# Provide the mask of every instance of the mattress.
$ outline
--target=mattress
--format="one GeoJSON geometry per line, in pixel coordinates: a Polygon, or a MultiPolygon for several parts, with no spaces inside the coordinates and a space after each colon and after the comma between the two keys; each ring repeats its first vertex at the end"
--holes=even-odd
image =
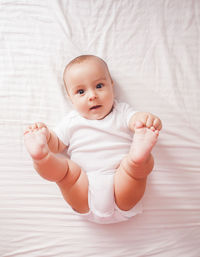
{"type": "Polygon", "coordinates": [[[200,1],[174,0],[85,0],[57,0],[51,1],[27,0],[0,0],[0,257],[50,257],[54,256],[65,257],[108,257],[141,257],[148,256],[169,257],[173,256],[190,257],[200,257],[200,110],[200,1]],[[37,121],[45,122],[50,128],[54,128],[61,118],[72,109],[65,93],[62,76],[65,65],[73,58],[83,54],[95,54],[107,61],[114,82],[116,99],[130,103],[136,110],[151,112],[159,116],[164,124],[157,144],[153,151],[155,162],[154,169],[148,179],[147,187],[143,200],[143,212],[126,222],[108,225],[100,225],[85,221],[73,213],[62,197],[56,185],[43,179],[34,171],[31,160],[25,148],[23,140],[23,131],[30,124],[37,121]]]}

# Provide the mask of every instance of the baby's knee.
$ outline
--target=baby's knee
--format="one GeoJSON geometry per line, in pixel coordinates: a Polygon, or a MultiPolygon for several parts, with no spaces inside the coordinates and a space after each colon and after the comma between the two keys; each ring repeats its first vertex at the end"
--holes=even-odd
{"type": "Polygon", "coordinates": [[[135,163],[131,161],[127,158],[124,158],[121,163],[120,168],[120,170],[122,170],[129,176],[135,179],[143,179],[147,177],[152,170],[154,166],[154,160],[152,155],[150,154],[149,158],[144,162],[142,163],[135,163]]]}
{"type": "Polygon", "coordinates": [[[85,175],[82,173],[84,173],[81,169],[79,165],[78,165],[74,162],[69,159],[66,159],[66,173],[64,177],[60,182],[59,180],[59,184],[64,184],[68,189],[74,187],[77,183],[80,184],[82,183],[82,179],[84,181],[87,180],[83,178],[88,175],[83,176],[85,175]]]}

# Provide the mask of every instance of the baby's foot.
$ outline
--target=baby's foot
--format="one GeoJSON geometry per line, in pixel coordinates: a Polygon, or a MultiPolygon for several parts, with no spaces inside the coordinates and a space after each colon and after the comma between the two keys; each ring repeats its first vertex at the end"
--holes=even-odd
{"type": "Polygon", "coordinates": [[[47,132],[46,133],[46,128],[42,127],[44,128],[31,130],[30,131],[26,131],[24,137],[25,147],[26,145],[27,150],[31,156],[33,160],[41,160],[47,156],[49,152],[49,148],[48,148],[46,136],[47,132]]]}
{"type": "Polygon", "coordinates": [[[143,163],[147,161],[149,159],[150,155],[152,149],[156,143],[159,133],[160,132],[153,127],[150,128],[144,127],[142,123],[140,122],[136,122],[134,138],[133,136],[133,142],[130,150],[129,155],[131,159],[134,163],[143,163]]]}

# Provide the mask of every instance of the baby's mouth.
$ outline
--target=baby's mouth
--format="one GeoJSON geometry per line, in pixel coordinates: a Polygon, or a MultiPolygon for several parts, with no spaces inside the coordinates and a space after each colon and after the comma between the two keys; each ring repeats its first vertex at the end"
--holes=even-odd
{"type": "Polygon", "coordinates": [[[101,107],[101,105],[96,105],[94,106],[93,106],[89,109],[92,110],[97,109],[101,107]]]}

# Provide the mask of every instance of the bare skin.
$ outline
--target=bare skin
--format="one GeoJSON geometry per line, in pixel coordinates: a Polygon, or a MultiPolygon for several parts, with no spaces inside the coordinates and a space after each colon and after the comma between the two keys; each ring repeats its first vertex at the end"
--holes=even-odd
{"type": "MultiPolygon", "coordinates": [[[[48,180],[56,182],[62,193],[64,198],[77,212],[86,213],[89,211],[88,200],[88,181],[86,173],[82,171],[80,167],[69,159],[55,154],[63,151],[66,147],[51,130],[50,132],[44,123],[36,123],[28,128],[25,133],[24,138],[25,144],[28,151],[33,160],[35,168],[42,177],[48,180]]],[[[140,200],[144,193],[146,185],[146,178],[153,168],[153,158],[151,155],[151,151],[157,140],[159,132],[154,127],[148,128],[144,126],[142,122],[136,122],[134,138],[129,153],[122,161],[116,172],[114,180],[115,197],[116,203],[121,210],[129,210],[140,200]]]]}
{"type": "Polygon", "coordinates": [[[146,181],[148,174],[153,170],[154,161],[151,152],[152,149],[156,143],[159,133],[154,127],[148,128],[144,126],[142,122],[137,122],[135,126],[135,132],[129,154],[123,159],[115,175],[115,181],[114,185],[115,191],[115,199],[116,203],[120,209],[124,210],[128,210],[132,208],[142,197],[145,191],[146,185],[146,181]]]}
{"type": "Polygon", "coordinates": [[[32,158],[34,165],[34,167],[37,171],[43,178],[57,183],[62,193],[65,200],[70,204],[72,208],[81,213],[85,213],[89,211],[88,202],[88,182],[87,175],[83,172],[79,166],[69,159],[65,158],[64,156],[56,155],[56,153],[60,153],[66,148],[63,144],[52,131],[49,131],[45,124],[41,123],[36,123],[27,129],[24,134],[24,140],[27,150],[32,158]]]}
{"type": "MultiPolygon", "coordinates": [[[[89,211],[88,200],[88,180],[87,175],[77,164],[63,156],[55,155],[64,151],[66,147],[53,132],[49,130],[45,124],[41,123],[37,123],[27,128],[24,137],[26,147],[33,160],[34,166],[38,173],[45,179],[56,182],[60,189],[64,198],[71,206],[75,210],[80,213],[86,213],[89,211]]],[[[159,118],[151,113],[141,112],[137,112],[131,118],[129,124],[129,128],[134,134],[133,141],[128,154],[121,162],[114,176],[114,190],[115,200],[118,207],[123,210],[130,210],[142,197],[145,191],[147,175],[153,170],[154,161],[151,152],[157,140],[159,132],[162,128],[162,124],[159,118]]],[[[64,80],[69,98],[76,111],[83,117],[90,120],[100,120],[105,118],[112,110],[114,99],[114,93],[113,89],[114,85],[106,64],[100,58],[93,56],[87,56],[67,66],[64,73],[64,80]]]]}

